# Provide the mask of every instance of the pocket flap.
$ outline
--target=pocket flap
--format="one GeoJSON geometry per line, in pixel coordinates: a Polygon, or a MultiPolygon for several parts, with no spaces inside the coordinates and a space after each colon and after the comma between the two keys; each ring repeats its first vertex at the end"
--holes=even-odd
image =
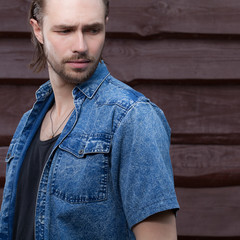
{"type": "Polygon", "coordinates": [[[82,158],[86,154],[103,153],[107,153],[110,151],[112,135],[103,133],[98,133],[96,134],[86,135],[82,135],[77,137],[71,136],[69,135],[59,146],[59,148],[72,154],[78,158],[82,158]]]}
{"type": "Polygon", "coordinates": [[[86,145],[84,149],[84,154],[103,153],[109,153],[110,149],[111,142],[112,136],[108,134],[94,134],[89,137],[86,143],[86,145]]]}

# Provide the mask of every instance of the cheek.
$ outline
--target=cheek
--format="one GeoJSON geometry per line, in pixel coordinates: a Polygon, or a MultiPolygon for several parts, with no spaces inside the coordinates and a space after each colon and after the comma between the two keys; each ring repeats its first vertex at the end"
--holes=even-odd
{"type": "Polygon", "coordinates": [[[63,46],[65,45],[61,43],[56,41],[55,39],[54,41],[50,39],[49,40],[45,42],[45,48],[48,54],[49,55],[54,57],[55,56],[61,56],[61,52],[63,51],[63,46]]]}
{"type": "Polygon", "coordinates": [[[49,41],[44,40],[44,48],[47,53],[49,53],[50,48],[51,50],[51,45],[49,41]]]}
{"type": "Polygon", "coordinates": [[[100,38],[102,39],[99,39],[97,42],[96,40],[91,42],[91,51],[89,47],[89,50],[95,55],[100,55],[102,51],[104,44],[104,39],[100,38]]]}

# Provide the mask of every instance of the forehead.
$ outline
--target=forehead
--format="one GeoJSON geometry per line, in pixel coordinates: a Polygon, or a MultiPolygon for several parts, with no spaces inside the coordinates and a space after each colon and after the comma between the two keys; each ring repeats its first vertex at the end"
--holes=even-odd
{"type": "Polygon", "coordinates": [[[105,8],[103,0],[47,0],[44,11],[44,21],[45,21],[51,24],[90,24],[96,22],[105,22],[105,8]]]}

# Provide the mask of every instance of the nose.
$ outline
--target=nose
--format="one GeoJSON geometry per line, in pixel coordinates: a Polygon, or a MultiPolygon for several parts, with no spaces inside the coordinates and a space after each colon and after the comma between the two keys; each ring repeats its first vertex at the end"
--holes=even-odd
{"type": "Polygon", "coordinates": [[[82,32],[78,31],[80,32],[76,32],[75,35],[73,42],[73,44],[72,51],[75,53],[86,53],[88,48],[87,47],[87,43],[82,32]]]}

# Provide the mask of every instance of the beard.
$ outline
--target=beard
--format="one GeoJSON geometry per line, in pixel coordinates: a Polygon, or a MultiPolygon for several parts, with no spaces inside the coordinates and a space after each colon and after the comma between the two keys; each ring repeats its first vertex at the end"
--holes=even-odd
{"type": "Polygon", "coordinates": [[[102,53],[101,53],[99,58],[97,59],[93,57],[88,56],[86,53],[77,53],[74,55],[70,57],[64,59],[63,58],[61,62],[59,62],[51,56],[48,53],[46,49],[44,49],[46,58],[48,64],[53,70],[61,79],[67,83],[73,84],[77,85],[78,84],[86,81],[92,76],[95,71],[97,67],[99,62],[101,61],[101,57],[102,53]],[[75,61],[76,60],[85,60],[89,62],[89,66],[85,69],[77,68],[67,68],[67,62],[71,61],[75,61]]]}

